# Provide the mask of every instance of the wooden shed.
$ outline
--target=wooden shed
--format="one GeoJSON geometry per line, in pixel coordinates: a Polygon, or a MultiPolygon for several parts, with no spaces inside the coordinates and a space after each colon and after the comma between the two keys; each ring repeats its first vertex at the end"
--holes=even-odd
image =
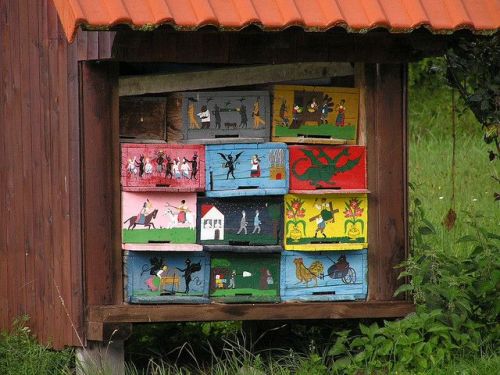
{"type": "Polygon", "coordinates": [[[117,326],[125,335],[132,323],[184,321],[321,319],[401,317],[414,310],[411,302],[392,296],[400,283],[395,266],[408,256],[407,165],[407,62],[442,53],[454,39],[474,33],[490,33],[498,30],[500,18],[499,2],[492,0],[407,1],[387,0],[353,1],[329,0],[238,0],[225,2],[213,0],[91,0],[5,0],[0,2],[0,148],[3,161],[0,170],[2,223],[0,227],[0,328],[7,329],[15,318],[26,313],[37,338],[56,347],[87,345],[88,341],[104,341],[117,326]],[[368,164],[369,215],[368,290],[367,301],[252,304],[132,305],[125,303],[121,239],[119,102],[121,96],[154,95],[167,92],[268,84],[326,78],[332,85],[360,88],[358,145],[366,145],[368,164]]]}

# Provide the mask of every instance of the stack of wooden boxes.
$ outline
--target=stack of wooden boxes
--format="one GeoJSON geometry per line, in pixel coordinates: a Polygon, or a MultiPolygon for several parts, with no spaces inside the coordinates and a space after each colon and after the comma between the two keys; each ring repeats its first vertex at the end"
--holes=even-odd
{"type": "Polygon", "coordinates": [[[273,115],[273,140],[280,140],[289,143],[290,161],[290,194],[285,196],[284,228],[284,251],[281,263],[281,300],[286,301],[320,301],[365,299],[367,292],[367,194],[365,147],[355,145],[357,137],[359,94],[358,89],[303,86],[277,86],[274,90],[273,115]]]}
{"type": "Polygon", "coordinates": [[[367,291],[367,201],[365,148],[360,146],[335,146],[327,144],[356,143],[359,90],[300,86],[275,86],[271,94],[267,91],[184,92],[165,98],[139,99],[121,107],[122,137],[130,139],[140,133],[140,143],[123,143],[122,148],[122,202],[124,265],[126,303],[207,303],[213,301],[226,303],[343,300],[365,299],[367,291]],[[270,142],[271,126],[274,142],[270,142]]]}

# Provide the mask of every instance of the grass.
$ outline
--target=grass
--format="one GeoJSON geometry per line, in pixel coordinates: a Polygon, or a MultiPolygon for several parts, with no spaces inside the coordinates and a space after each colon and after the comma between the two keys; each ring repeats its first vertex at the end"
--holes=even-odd
{"type": "Polygon", "coordinates": [[[304,135],[309,136],[321,136],[328,135],[332,138],[339,139],[352,140],[356,138],[356,126],[350,126],[338,127],[333,124],[323,124],[319,125],[304,125],[297,129],[292,129],[281,126],[276,127],[275,131],[274,136],[279,137],[296,137],[304,135]]]}
{"type": "Polygon", "coordinates": [[[144,243],[165,241],[166,242],[178,244],[187,243],[196,243],[196,231],[189,228],[174,228],[168,229],[162,228],[164,229],[123,229],[123,234],[122,238],[124,243],[144,243]]]}
{"type": "Polygon", "coordinates": [[[252,234],[250,230],[248,230],[248,234],[245,235],[243,231],[239,235],[235,233],[225,232],[224,235],[224,240],[203,240],[202,243],[213,245],[222,244],[230,244],[247,243],[247,242],[251,245],[272,245],[277,244],[277,239],[275,235],[262,233],[260,234],[252,234]]]}

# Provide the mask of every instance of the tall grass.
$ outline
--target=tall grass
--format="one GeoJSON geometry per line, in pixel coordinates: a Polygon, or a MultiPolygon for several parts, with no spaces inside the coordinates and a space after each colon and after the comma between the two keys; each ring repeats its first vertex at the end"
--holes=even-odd
{"type": "Polygon", "coordinates": [[[33,336],[27,326],[27,317],[23,317],[15,321],[11,330],[0,334],[0,374],[5,375],[69,375],[74,364],[73,351],[68,349],[59,352],[51,350],[47,347],[39,344],[33,336]]]}

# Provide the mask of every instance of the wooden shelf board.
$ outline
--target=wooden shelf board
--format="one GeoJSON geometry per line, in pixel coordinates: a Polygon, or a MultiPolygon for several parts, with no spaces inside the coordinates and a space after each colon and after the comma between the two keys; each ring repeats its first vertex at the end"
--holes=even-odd
{"type": "Polygon", "coordinates": [[[130,305],[126,304],[116,305],[88,306],[87,322],[92,324],[141,323],[166,322],[201,321],[244,320],[300,320],[323,319],[370,318],[388,318],[403,317],[415,310],[415,306],[407,301],[361,301],[357,302],[336,302],[249,304],[223,304],[217,303],[193,305],[130,305]]]}

